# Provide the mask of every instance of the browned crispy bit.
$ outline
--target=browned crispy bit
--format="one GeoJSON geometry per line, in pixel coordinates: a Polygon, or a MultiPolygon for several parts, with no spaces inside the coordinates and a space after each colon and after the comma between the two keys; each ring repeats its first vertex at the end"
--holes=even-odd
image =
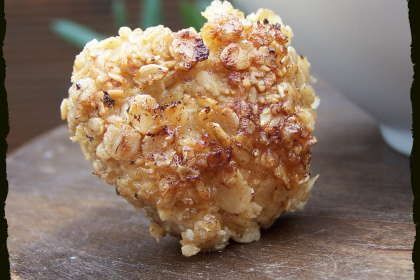
{"type": "Polygon", "coordinates": [[[280,23],[276,23],[273,25],[274,29],[275,29],[280,31],[281,29],[281,24],[280,23]]]}
{"type": "Polygon", "coordinates": [[[208,166],[212,169],[222,167],[229,163],[232,157],[232,148],[230,147],[225,148],[219,147],[217,147],[217,148],[211,151],[207,154],[207,160],[208,166]]]}
{"type": "Polygon", "coordinates": [[[244,41],[240,43],[232,43],[225,47],[221,53],[220,58],[225,67],[229,69],[238,70],[244,70],[250,67],[251,65],[254,54],[254,50],[251,44],[247,41],[244,41]]]}
{"type": "Polygon", "coordinates": [[[173,136],[175,134],[176,130],[171,128],[166,125],[164,125],[155,132],[148,132],[144,135],[152,137],[159,136],[173,136]]]}
{"type": "Polygon", "coordinates": [[[279,23],[271,24],[267,24],[257,23],[255,27],[252,31],[249,36],[249,40],[256,46],[264,46],[262,45],[268,46],[274,41],[276,41],[281,44],[286,44],[288,40],[286,36],[282,33],[281,29],[281,25],[279,23]]]}
{"type": "Polygon", "coordinates": [[[110,108],[114,106],[115,104],[115,100],[112,99],[107,91],[103,91],[103,102],[105,106],[110,108]]]}
{"type": "Polygon", "coordinates": [[[191,69],[197,62],[206,60],[209,55],[209,49],[205,45],[201,38],[192,28],[186,29],[180,31],[175,34],[174,39],[172,43],[172,49],[175,57],[179,62],[181,66],[186,69],[191,69]]]}

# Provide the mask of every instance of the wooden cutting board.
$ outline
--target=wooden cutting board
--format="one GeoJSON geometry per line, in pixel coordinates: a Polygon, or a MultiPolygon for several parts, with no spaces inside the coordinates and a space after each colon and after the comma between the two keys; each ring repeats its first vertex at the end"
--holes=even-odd
{"type": "Polygon", "coordinates": [[[383,142],[373,120],[326,84],[320,81],[316,88],[322,98],[316,135],[319,141],[313,152],[313,174],[321,174],[305,211],[283,216],[270,229],[263,232],[261,240],[250,244],[231,244],[222,252],[207,253],[188,258],[182,257],[177,239],[169,237],[157,244],[149,235],[146,218],[116,194],[114,190],[91,174],[91,167],[83,158],[78,146],[69,142],[66,127],[60,127],[34,140],[8,157],[8,174],[10,189],[7,201],[6,214],[9,224],[9,237],[8,241],[13,277],[17,279],[261,279],[414,279],[411,257],[415,228],[412,222],[412,194],[410,184],[408,159],[392,151],[383,142]]]}

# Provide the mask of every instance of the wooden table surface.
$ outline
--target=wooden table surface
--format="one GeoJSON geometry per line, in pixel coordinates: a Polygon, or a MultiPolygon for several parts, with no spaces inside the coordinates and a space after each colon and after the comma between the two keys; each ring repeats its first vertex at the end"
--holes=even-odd
{"type": "Polygon", "coordinates": [[[66,128],[60,127],[36,139],[8,157],[8,173],[10,188],[6,209],[10,235],[8,242],[13,274],[18,279],[263,279],[414,279],[411,255],[415,231],[411,216],[412,195],[409,180],[409,168],[408,159],[392,151],[384,144],[372,119],[346,100],[327,84],[320,82],[316,87],[322,98],[316,135],[319,141],[313,153],[313,171],[321,175],[305,210],[281,217],[272,228],[264,232],[260,241],[249,244],[231,244],[222,252],[207,253],[188,258],[182,257],[177,239],[167,237],[158,244],[149,236],[146,218],[114,193],[114,189],[92,175],[90,166],[83,158],[78,146],[68,140],[66,128]]]}

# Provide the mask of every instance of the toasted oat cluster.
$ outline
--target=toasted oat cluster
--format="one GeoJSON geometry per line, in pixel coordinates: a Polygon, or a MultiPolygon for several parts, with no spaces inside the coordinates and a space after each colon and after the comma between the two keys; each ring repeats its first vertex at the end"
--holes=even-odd
{"type": "Polygon", "coordinates": [[[238,242],[251,242],[260,239],[260,227],[267,228],[283,213],[303,208],[315,179],[309,175],[311,147],[316,141],[313,135],[316,108],[318,100],[310,83],[309,62],[290,46],[293,31],[271,11],[262,9],[246,17],[227,2],[214,1],[202,14],[207,20],[200,32],[190,28],[175,32],[163,26],[152,27],[145,30],[122,27],[118,36],[99,41],[92,40],[75,59],[69,95],[61,104],[61,116],[67,121],[72,140],[79,143],[86,158],[92,162],[95,174],[116,188],[116,192],[137,207],[143,208],[151,220],[150,232],[157,240],[167,234],[180,236],[183,256],[192,256],[201,251],[223,249],[231,238],[238,242]]]}

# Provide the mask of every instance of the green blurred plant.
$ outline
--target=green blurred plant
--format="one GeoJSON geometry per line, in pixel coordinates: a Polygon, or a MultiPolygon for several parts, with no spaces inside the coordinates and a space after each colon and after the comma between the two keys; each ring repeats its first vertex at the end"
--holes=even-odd
{"type": "MultiPolygon", "coordinates": [[[[99,33],[88,27],[67,19],[56,19],[51,24],[52,31],[67,42],[77,47],[82,48],[88,42],[93,39],[101,40],[109,36],[99,33]]],[[[210,4],[211,0],[197,0],[193,1],[181,0],[179,7],[184,26],[193,27],[198,31],[204,23],[204,19],[201,15],[201,11],[205,9],[206,6],[210,4]]],[[[139,26],[145,28],[162,23],[163,19],[162,5],[161,0],[141,0],[141,7],[139,15],[139,26]]],[[[125,0],[112,0],[111,5],[111,9],[113,16],[114,24],[117,29],[122,26],[128,26],[127,11],[125,0]]]]}

